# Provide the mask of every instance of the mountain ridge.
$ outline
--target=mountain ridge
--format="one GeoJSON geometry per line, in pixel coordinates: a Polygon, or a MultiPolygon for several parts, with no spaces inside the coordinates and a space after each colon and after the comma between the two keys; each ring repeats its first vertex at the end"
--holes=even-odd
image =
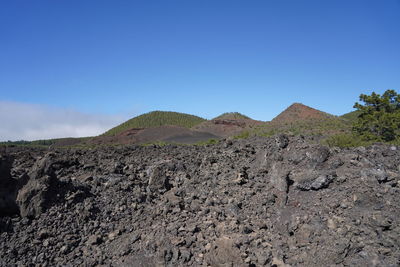
{"type": "Polygon", "coordinates": [[[328,136],[337,133],[349,132],[351,129],[351,124],[357,117],[357,111],[353,111],[340,116],[336,116],[316,109],[301,103],[295,102],[289,106],[270,121],[258,121],[238,112],[226,112],[210,120],[205,119],[195,115],[171,111],[154,111],[142,114],[132,118],[108,130],[99,136],[83,138],[54,139],[29,142],[25,141],[14,142],[3,142],[2,144],[11,144],[22,145],[37,144],[60,146],[80,145],[115,144],[123,144],[164,141],[169,142],[173,141],[179,143],[194,143],[198,141],[208,141],[205,139],[216,139],[236,137],[244,138],[257,135],[268,136],[278,133],[300,134],[311,135],[324,135],[328,136]]]}

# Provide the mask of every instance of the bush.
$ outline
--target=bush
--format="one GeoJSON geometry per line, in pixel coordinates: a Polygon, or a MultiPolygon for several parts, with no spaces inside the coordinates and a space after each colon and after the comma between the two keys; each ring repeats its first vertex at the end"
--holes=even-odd
{"type": "Polygon", "coordinates": [[[377,94],[374,92],[370,95],[361,94],[359,99],[365,103],[363,104],[355,103],[354,108],[357,108],[359,115],[353,126],[353,132],[364,140],[369,141],[379,141],[390,142],[400,138],[400,95],[393,90],[386,90],[383,95],[377,94]]]}
{"type": "Polygon", "coordinates": [[[325,142],[328,146],[333,147],[338,147],[342,148],[351,147],[365,146],[371,144],[371,142],[364,141],[359,137],[355,135],[351,134],[338,134],[336,135],[330,136],[329,138],[325,139],[325,142]]]}
{"type": "Polygon", "coordinates": [[[244,139],[249,138],[250,134],[250,132],[248,131],[244,131],[242,132],[238,135],[234,136],[234,139],[244,139]]]}
{"type": "Polygon", "coordinates": [[[209,145],[218,144],[219,142],[219,140],[215,139],[211,138],[213,139],[209,139],[205,141],[201,141],[196,143],[195,145],[203,146],[204,145],[209,145]]]}

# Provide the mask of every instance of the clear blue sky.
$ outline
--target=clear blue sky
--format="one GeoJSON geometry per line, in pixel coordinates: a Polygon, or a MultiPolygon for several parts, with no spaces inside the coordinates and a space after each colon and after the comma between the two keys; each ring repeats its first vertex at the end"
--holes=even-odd
{"type": "Polygon", "coordinates": [[[400,90],[400,0],[337,0],[333,1],[307,0],[220,1],[216,0],[169,1],[100,1],[71,0],[57,1],[4,0],[0,2],[0,100],[60,107],[88,113],[119,114],[129,112],[134,115],[154,110],[173,110],[211,118],[227,111],[238,111],[256,119],[269,120],[293,102],[300,102],[336,115],[348,112],[361,93],[382,92],[386,89],[400,90]]]}

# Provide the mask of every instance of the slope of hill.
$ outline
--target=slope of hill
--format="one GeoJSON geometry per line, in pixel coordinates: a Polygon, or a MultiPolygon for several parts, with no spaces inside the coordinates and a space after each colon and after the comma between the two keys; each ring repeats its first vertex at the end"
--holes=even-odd
{"type": "Polygon", "coordinates": [[[235,135],[240,133],[247,127],[254,125],[260,122],[255,121],[244,115],[237,112],[225,113],[210,121],[191,115],[173,112],[164,112],[156,111],[139,116],[128,121],[108,131],[104,134],[87,141],[88,144],[102,145],[107,144],[139,144],[157,142],[181,143],[190,144],[207,141],[211,139],[218,139],[235,135]]]}
{"type": "Polygon", "coordinates": [[[312,120],[317,120],[330,118],[334,117],[333,115],[323,112],[305,105],[300,103],[295,103],[291,105],[272,120],[272,122],[281,124],[299,122],[297,121],[312,120]]]}
{"type": "Polygon", "coordinates": [[[214,121],[216,119],[236,120],[243,119],[251,119],[251,118],[238,112],[226,112],[228,113],[224,113],[215,118],[214,117],[214,121]]]}
{"type": "Polygon", "coordinates": [[[115,135],[104,135],[93,138],[85,142],[90,145],[124,144],[141,144],[161,142],[173,143],[188,144],[193,144],[199,142],[204,142],[211,139],[218,139],[219,137],[209,133],[197,131],[194,131],[188,128],[180,126],[168,125],[164,125],[162,126],[146,128],[132,128],[122,132],[115,135]]]}
{"type": "Polygon", "coordinates": [[[360,111],[356,110],[345,114],[339,117],[343,118],[352,122],[356,120],[357,120],[358,117],[360,113],[360,111]]]}
{"type": "Polygon", "coordinates": [[[269,136],[280,133],[286,133],[296,135],[328,136],[340,133],[346,133],[350,131],[351,127],[351,123],[349,120],[326,113],[299,103],[294,103],[282,112],[271,121],[257,127],[248,133],[251,135],[269,136]]]}
{"type": "Polygon", "coordinates": [[[118,134],[130,129],[135,128],[147,128],[163,126],[168,125],[180,126],[181,127],[190,128],[207,120],[200,117],[188,114],[175,112],[157,111],[153,111],[133,118],[107,131],[102,135],[109,136],[118,134]]]}
{"type": "Polygon", "coordinates": [[[212,139],[216,139],[232,137],[239,138],[245,138],[251,136],[270,136],[275,134],[284,133],[296,135],[308,135],[324,137],[328,137],[332,135],[351,132],[351,126],[358,115],[358,111],[353,111],[338,117],[318,110],[299,103],[294,103],[269,122],[256,121],[238,112],[232,112],[224,113],[211,120],[206,120],[197,116],[175,112],[168,112],[156,111],[144,114],[129,120],[109,130],[105,133],[97,137],[89,138],[67,138],[32,141],[4,142],[0,144],[6,145],[49,146],[99,145],[114,144],[139,144],[156,142],[160,141],[163,142],[184,143],[188,144],[206,141],[212,139]]]}
{"type": "Polygon", "coordinates": [[[264,122],[254,120],[244,115],[237,112],[231,112],[229,113],[225,113],[209,121],[206,121],[192,128],[193,130],[198,131],[209,133],[221,137],[227,137],[234,136],[239,134],[245,130],[255,127],[256,125],[260,125],[264,123],[264,122]]]}
{"type": "Polygon", "coordinates": [[[0,142],[0,145],[4,145],[23,146],[36,146],[40,147],[41,146],[46,147],[51,146],[55,146],[59,147],[64,146],[71,146],[80,144],[92,138],[93,137],[64,137],[66,138],[45,139],[41,140],[27,141],[23,140],[17,141],[10,141],[0,142]]]}

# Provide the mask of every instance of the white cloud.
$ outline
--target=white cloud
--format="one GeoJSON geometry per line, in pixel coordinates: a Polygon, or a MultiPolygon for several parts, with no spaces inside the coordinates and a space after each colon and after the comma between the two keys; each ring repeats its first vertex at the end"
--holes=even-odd
{"type": "Polygon", "coordinates": [[[55,108],[42,105],[29,104],[16,102],[0,101],[0,141],[32,140],[67,137],[76,137],[93,136],[98,135],[126,120],[126,116],[114,115],[110,115],[90,114],[63,108],[55,108]]]}

